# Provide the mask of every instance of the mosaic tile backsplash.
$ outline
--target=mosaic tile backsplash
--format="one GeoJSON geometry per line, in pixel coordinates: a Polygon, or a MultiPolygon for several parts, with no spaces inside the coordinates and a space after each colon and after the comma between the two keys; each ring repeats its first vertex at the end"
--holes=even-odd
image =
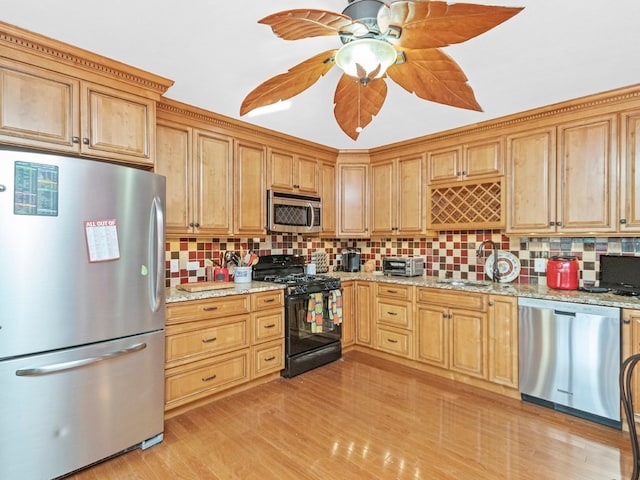
{"type": "Polygon", "coordinates": [[[436,238],[352,239],[310,239],[297,235],[287,234],[271,235],[257,241],[253,239],[221,239],[215,238],[208,240],[185,238],[168,239],[166,243],[166,286],[174,286],[178,284],[205,280],[205,259],[219,259],[221,251],[255,250],[259,255],[276,254],[294,254],[304,256],[309,263],[313,251],[323,251],[327,253],[331,270],[337,265],[336,257],[346,248],[360,248],[362,264],[372,258],[378,271],[382,268],[382,258],[386,256],[423,256],[426,261],[426,275],[445,278],[485,280],[484,263],[491,252],[488,246],[479,258],[475,253],[482,240],[492,240],[498,244],[501,251],[510,252],[520,260],[521,271],[515,283],[546,283],[545,272],[534,272],[535,259],[546,259],[556,255],[573,255],[580,261],[580,285],[593,284],[597,279],[599,254],[619,254],[640,256],[640,237],[630,238],[527,238],[507,237],[496,231],[470,231],[466,232],[443,232],[436,238]]]}

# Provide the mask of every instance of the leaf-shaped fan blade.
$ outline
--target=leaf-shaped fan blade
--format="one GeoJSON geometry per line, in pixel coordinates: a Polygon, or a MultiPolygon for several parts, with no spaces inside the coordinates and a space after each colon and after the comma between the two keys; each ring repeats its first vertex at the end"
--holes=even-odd
{"type": "Polygon", "coordinates": [[[269,25],[277,36],[286,40],[297,40],[310,37],[337,35],[340,32],[345,32],[360,35],[368,33],[368,28],[359,22],[355,22],[348,16],[329,11],[310,9],[296,9],[276,13],[268,16],[258,21],[258,23],[269,25]]]}
{"type": "Polygon", "coordinates": [[[338,50],[330,50],[310,58],[299,64],[293,67],[286,73],[278,75],[264,82],[248,94],[241,105],[240,114],[242,116],[256,108],[272,104],[280,100],[284,100],[292,97],[302,92],[314,84],[320,77],[325,75],[335,64],[334,57],[338,50]]]}
{"type": "Polygon", "coordinates": [[[504,22],[520,12],[523,8],[491,6],[461,3],[450,4],[438,1],[398,1],[390,4],[388,24],[403,28],[399,39],[395,44],[402,47],[416,49],[437,48],[466,41],[487,31],[504,22]]]}
{"type": "Polygon", "coordinates": [[[354,140],[358,138],[359,134],[358,127],[362,128],[366,127],[380,110],[386,98],[387,92],[387,85],[383,79],[378,79],[370,81],[365,85],[345,74],[343,74],[337,86],[334,97],[334,115],[339,126],[348,136],[354,140]]]}
{"type": "Polygon", "coordinates": [[[391,66],[387,72],[388,76],[406,90],[426,100],[470,110],[483,111],[476,100],[472,89],[467,83],[467,78],[459,66],[448,55],[437,49],[426,49],[424,50],[405,50],[406,63],[391,66]]]}

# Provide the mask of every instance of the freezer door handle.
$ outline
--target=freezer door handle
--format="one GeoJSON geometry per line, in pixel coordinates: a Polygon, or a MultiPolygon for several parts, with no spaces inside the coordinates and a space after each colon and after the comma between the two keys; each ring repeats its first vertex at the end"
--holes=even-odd
{"type": "Polygon", "coordinates": [[[57,373],[85,366],[93,364],[110,359],[142,350],[146,348],[148,344],[144,343],[139,343],[123,349],[107,353],[103,355],[64,362],[39,367],[19,369],[15,372],[16,376],[39,376],[57,373]]]}
{"type": "Polygon", "coordinates": [[[150,215],[149,234],[149,262],[151,269],[149,276],[149,294],[151,311],[157,312],[161,305],[162,293],[164,289],[164,268],[162,268],[165,254],[164,242],[164,220],[163,209],[159,198],[155,197],[152,202],[150,215]]]}

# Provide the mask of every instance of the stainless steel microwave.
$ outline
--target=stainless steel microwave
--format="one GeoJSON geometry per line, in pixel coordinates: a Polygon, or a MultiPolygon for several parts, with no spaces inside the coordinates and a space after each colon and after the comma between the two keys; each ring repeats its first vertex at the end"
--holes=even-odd
{"type": "Polygon", "coordinates": [[[267,230],[273,232],[296,233],[318,233],[322,231],[322,203],[320,197],[295,194],[268,190],[267,193],[267,230]]]}

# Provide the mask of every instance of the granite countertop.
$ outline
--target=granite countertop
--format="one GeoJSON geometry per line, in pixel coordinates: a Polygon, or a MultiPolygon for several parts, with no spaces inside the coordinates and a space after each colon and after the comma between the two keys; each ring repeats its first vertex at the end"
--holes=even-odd
{"type": "MultiPolygon", "coordinates": [[[[341,278],[343,281],[357,280],[392,283],[407,285],[437,288],[460,291],[470,291],[491,294],[533,298],[626,308],[640,309],[640,300],[636,297],[628,297],[607,293],[592,293],[575,290],[553,290],[544,285],[537,285],[510,283],[497,283],[488,282],[486,286],[463,286],[449,284],[437,277],[429,276],[410,277],[390,276],[384,276],[379,273],[345,272],[330,272],[327,274],[341,278]]],[[[166,289],[166,303],[170,303],[252,293],[273,290],[284,289],[284,285],[267,282],[253,281],[249,283],[229,283],[230,289],[211,290],[191,293],[172,287],[166,289]]]]}
{"type": "Polygon", "coordinates": [[[331,272],[330,274],[339,277],[344,281],[353,280],[361,280],[437,288],[461,291],[470,291],[484,293],[561,301],[626,308],[640,309],[640,298],[622,296],[611,293],[592,293],[576,290],[559,290],[551,289],[545,285],[539,285],[508,283],[498,283],[488,282],[486,286],[462,286],[445,283],[452,280],[443,280],[437,277],[427,276],[412,277],[384,276],[379,273],[343,272],[331,272]]]}

